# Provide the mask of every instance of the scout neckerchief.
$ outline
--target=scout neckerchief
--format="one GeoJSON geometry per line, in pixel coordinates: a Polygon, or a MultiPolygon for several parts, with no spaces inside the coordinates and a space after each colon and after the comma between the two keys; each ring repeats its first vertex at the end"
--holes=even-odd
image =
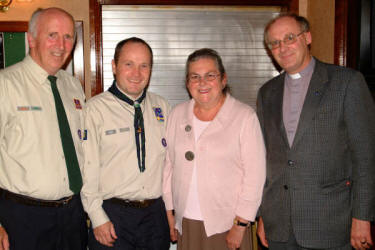
{"type": "Polygon", "coordinates": [[[145,171],[145,138],[144,123],[142,111],[140,105],[146,95],[146,91],[144,90],[142,95],[138,99],[134,101],[129,98],[124,94],[117,88],[116,81],[114,80],[112,85],[108,90],[108,91],[121,100],[124,101],[130,105],[134,107],[135,111],[134,118],[134,124],[135,138],[137,151],[138,165],[141,173],[145,171]],[[142,151],[142,159],[140,156],[140,151],[142,151]],[[141,136],[141,148],[140,145],[140,141],[139,137],[141,136]]]}

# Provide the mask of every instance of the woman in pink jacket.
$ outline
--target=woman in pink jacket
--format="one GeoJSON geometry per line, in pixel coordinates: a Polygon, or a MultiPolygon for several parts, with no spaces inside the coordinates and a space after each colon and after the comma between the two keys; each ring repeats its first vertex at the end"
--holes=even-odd
{"type": "Polygon", "coordinates": [[[168,119],[166,138],[167,154],[163,186],[163,196],[166,206],[172,241],[178,240],[178,250],[217,250],[237,249],[246,250],[251,249],[250,221],[254,221],[261,199],[265,176],[265,150],[262,134],[256,114],[251,107],[235,99],[228,93],[227,76],[221,59],[217,52],[211,49],[200,49],[191,54],[188,58],[186,65],[186,86],[192,99],[175,107],[168,119]]]}

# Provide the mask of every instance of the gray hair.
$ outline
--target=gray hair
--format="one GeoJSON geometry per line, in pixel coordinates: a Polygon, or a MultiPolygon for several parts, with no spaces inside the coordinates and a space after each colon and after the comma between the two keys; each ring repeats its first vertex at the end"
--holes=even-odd
{"type": "Polygon", "coordinates": [[[278,20],[282,18],[287,17],[294,19],[300,27],[301,31],[309,32],[310,30],[310,26],[309,22],[305,17],[297,15],[297,14],[289,12],[285,13],[282,13],[277,16],[269,21],[266,26],[264,32],[264,40],[266,44],[269,42],[268,39],[268,32],[271,26],[278,20]]]}
{"type": "Polygon", "coordinates": [[[50,10],[56,10],[61,12],[68,16],[72,21],[73,22],[74,40],[76,36],[75,26],[75,22],[73,17],[71,14],[64,10],[59,8],[51,7],[53,8],[42,9],[44,8],[39,8],[35,11],[33,13],[29,22],[28,27],[28,33],[30,33],[34,39],[37,35],[38,29],[38,22],[41,15],[42,14],[50,10]]]}

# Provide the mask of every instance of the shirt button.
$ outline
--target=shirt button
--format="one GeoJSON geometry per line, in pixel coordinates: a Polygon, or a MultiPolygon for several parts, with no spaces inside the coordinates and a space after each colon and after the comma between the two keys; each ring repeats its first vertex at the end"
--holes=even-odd
{"type": "Polygon", "coordinates": [[[288,185],[285,185],[283,186],[285,190],[288,190],[288,185]]]}
{"type": "Polygon", "coordinates": [[[288,166],[293,167],[295,166],[295,162],[291,160],[288,160],[288,166]]]}

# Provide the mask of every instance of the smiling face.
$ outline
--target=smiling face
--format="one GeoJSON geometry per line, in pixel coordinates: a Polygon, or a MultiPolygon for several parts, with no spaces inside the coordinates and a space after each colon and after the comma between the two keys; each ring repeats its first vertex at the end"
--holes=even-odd
{"type": "MultiPolygon", "coordinates": [[[[296,42],[286,45],[282,42],[280,48],[272,49],[271,52],[274,58],[283,69],[290,74],[297,73],[301,71],[310,63],[311,57],[308,46],[311,42],[311,32],[304,32],[296,38],[296,42]]],[[[283,40],[287,35],[292,34],[298,35],[302,31],[300,25],[293,18],[289,17],[282,17],[274,22],[270,27],[268,31],[268,41],[283,40]]]]}
{"type": "Polygon", "coordinates": [[[116,78],[117,85],[121,90],[134,99],[140,96],[143,90],[145,89],[149,82],[151,73],[151,54],[148,48],[144,44],[136,42],[127,42],[122,48],[117,63],[113,59],[112,64],[112,71],[116,78]]]}
{"type": "Polygon", "coordinates": [[[55,9],[50,9],[40,14],[36,26],[36,34],[35,38],[31,33],[27,34],[30,50],[30,55],[36,63],[51,75],[55,75],[58,70],[62,67],[72,50],[74,43],[74,24],[72,19],[67,14],[55,9]]]}
{"type": "Polygon", "coordinates": [[[188,80],[192,76],[200,76],[198,81],[196,82],[187,81],[187,87],[191,95],[196,102],[196,104],[202,107],[210,109],[216,107],[223,100],[224,96],[223,90],[226,85],[227,81],[226,74],[220,75],[217,65],[213,59],[209,58],[202,58],[197,60],[190,63],[188,70],[188,80]],[[206,79],[208,75],[213,75],[217,76],[216,79],[210,80],[206,79]]]}

